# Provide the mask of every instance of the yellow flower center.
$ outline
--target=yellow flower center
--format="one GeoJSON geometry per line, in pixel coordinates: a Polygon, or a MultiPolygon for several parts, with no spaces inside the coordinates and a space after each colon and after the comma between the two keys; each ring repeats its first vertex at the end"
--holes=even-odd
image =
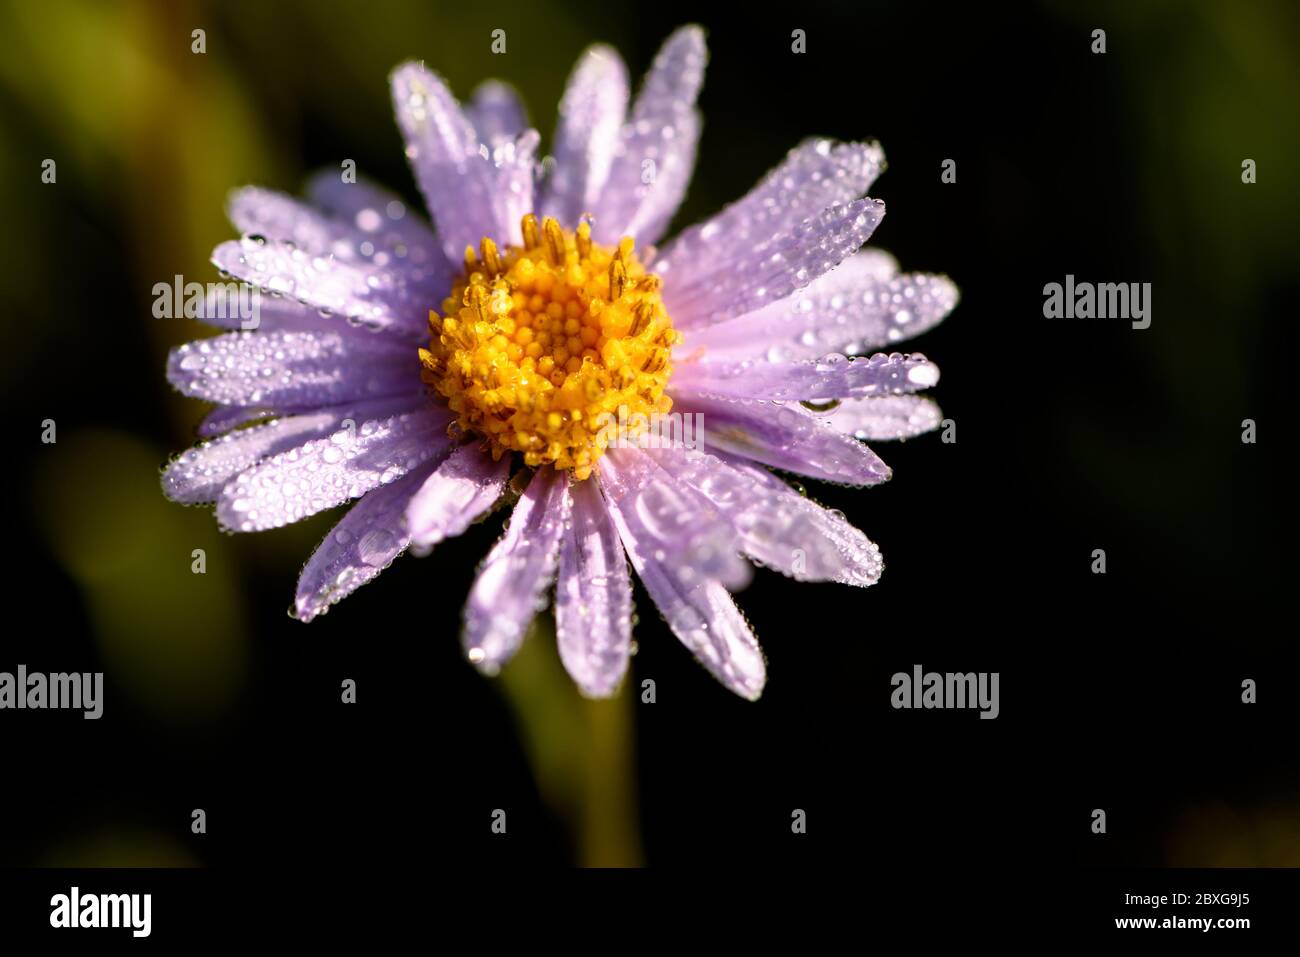
{"type": "Polygon", "coordinates": [[[610,442],[643,425],[653,413],[668,413],[672,400],[663,392],[671,372],[671,349],[678,338],[660,298],[660,277],[646,271],[633,252],[633,239],[625,238],[613,249],[593,243],[585,220],[574,232],[565,230],[551,217],[540,224],[532,213],[523,219],[523,246],[500,250],[490,238],[483,238],[478,254],[467,246],[464,272],[439,312],[430,310],[430,347],[420,350],[424,380],[443,397],[457,418],[454,428],[486,438],[495,459],[511,451],[522,453],[526,466],[552,465],[585,480],[610,442]]]}

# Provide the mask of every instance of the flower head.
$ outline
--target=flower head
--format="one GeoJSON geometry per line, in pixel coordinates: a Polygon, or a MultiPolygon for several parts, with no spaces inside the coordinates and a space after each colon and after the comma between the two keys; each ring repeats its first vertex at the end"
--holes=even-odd
{"type": "Polygon", "coordinates": [[[862,533],[789,486],[770,469],[858,487],[882,482],[890,471],[861,440],[906,438],[937,426],[939,409],[919,392],[937,381],[937,368],[920,354],[871,353],[936,325],[956,305],[956,288],[942,276],[900,275],[891,256],[860,249],[884,215],[883,203],[863,196],[885,164],[877,144],[809,140],[795,149],[742,200],[657,247],[687,187],[701,126],[695,103],[707,58],[701,30],[687,26],[668,39],[634,101],[618,54],[595,46],[579,60],[564,95],[550,160],[538,162],[539,139],[510,88],[488,83],[463,108],[436,74],[410,63],[391,77],[397,118],[433,224],[429,226],[390,193],[328,172],[309,183],[307,203],[251,187],[234,193],[229,213],[244,237],[216,248],[215,265],[270,295],[250,332],[213,296],[202,318],[232,331],[173,350],[168,379],[183,392],[218,404],[199,429],[209,440],[175,458],[162,475],[165,493],[180,502],[215,502],[218,521],[233,532],[269,529],[356,500],[303,568],[295,601],[296,616],[307,622],[375,576],[406,549],[424,553],[500,504],[511,484],[522,490],[505,532],[480,569],[467,601],[463,639],[469,660],[490,673],[508,661],[553,587],[560,658],[584,694],[614,693],[628,669],[633,615],[629,562],[674,633],[718,679],[743,697],[758,698],[765,681],[765,659],[730,593],[748,582],[751,561],[802,580],[871,585],[882,571],[879,550],[862,533]],[[676,415],[704,423],[694,442],[654,428],[657,419],[676,415]]]}

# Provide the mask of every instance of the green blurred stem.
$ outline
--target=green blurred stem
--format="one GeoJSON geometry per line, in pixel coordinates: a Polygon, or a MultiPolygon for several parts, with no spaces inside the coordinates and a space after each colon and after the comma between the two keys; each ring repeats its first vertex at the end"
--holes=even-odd
{"type": "Polygon", "coordinates": [[[633,701],[632,689],[626,684],[615,698],[599,701],[583,700],[559,662],[550,616],[540,617],[514,660],[504,669],[499,680],[516,720],[542,799],[569,824],[578,865],[593,867],[634,867],[642,864],[636,804],[633,701]]]}

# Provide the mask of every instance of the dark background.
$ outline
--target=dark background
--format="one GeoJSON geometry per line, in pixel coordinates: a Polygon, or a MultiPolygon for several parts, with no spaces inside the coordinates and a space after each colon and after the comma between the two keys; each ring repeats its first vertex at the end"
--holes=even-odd
{"type": "Polygon", "coordinates": [[[70,4],[5,4],[0,29],[0,165],[7,207],[1,297],[11,556],[1,670],[106,671],[106,715],[3,712],[5,834],[0,864],[290,865],[306,861],[715,864],[749,860],[803,867],[904,861],[960,873],[1024,859],[1057,865],[1300,865],[1300,780],[1295,745],[1292,475],[1282,467],[1296,412],[1288,394],[1296,296],[1298,16],[1290,3],[825,4],[708,14],[694,4],[542,3],[517,12],[465,4],[70,4]],[[738,196],[806,135],[880,139],[891,166],[871,190],[890,210],[873,240],[911,270],[949,273],[964,297],[951,318],[915,343],[944,370],[936,395],[958,436],[877,445],[895,479],[868,492],[809,485],[881,545],[888,568],[871,590],[795,583],[763,571],[739,598],[769,656],[770,685],[757,705],[722,690],[669,633],[642,592],[633,680],[655,679],[658,702],[587,706],[563,679],[548,634],[536,634],[501,679],[485,680],[461,659],[458,616],[476,564],[500,532],[500,517],[420,560],[407,558],[310,627],[286,617],[298,569],[338,513],[249,539],[220,536],[209,511],[168,504],[157,489],[160,464],[189,443],[205,407],[172,394],[162,375],[166,347],[207,332],[150,314],[153,282],[216,279],[206,253],[233,232],[220,218],[227,189],[250,181],[294,192],[309,172],[344,159],[417,202],[386,92],[387,70],[406,57],[423,58],[462,94],[495,75],[521,88],[545,136],[571,63],[590,41],[611,41],[639,75],[673,27],[694,20],[707,26],[712,56],[701,103],[706,121],[696,178],[676,225],[693,223],[738,196]],[[1001,717],[890,709],[890,676],[920,662],[928,670],[1001,672],[1001,717]],[[1042,286],[1069,273],[1086,282],[1152,282],[1153,323],[1044,319],[1042,286]],[[190,549],[207,549],[209,574],[190,575],[190,549]],[[338,703],[343,678],[359,682],[358,705],[338,703]],[[58,185],[39,183],[43,158],[58,159],[58,185]],[[508,835],[488,832],[493,808],[508,810],[508,835]],[[189,53],[192,28],[207,29],[208,54],[189,53]],[[1109,834],[1090,834],[1092,808],[1107,810],[1109,834]],[[1259,704],[1240,703],[1245,677],[1259,681],[1259,704]],[[494,28],[507,30],[508,54],[488,53],[494,28]],[[58,421],[57,445],[38,442],[43,419],[58,421]],[[194,807],[208,812],[208,834],[189,833],[194,807]],[[790,53],[792,29],[807,30],[808,54],[790,53]],[[793,808],[807,810],[808,834],[790,833],[793,808]],[[1091,574],[1092,549],[1106,549],[1108,573],[1091,574]],[[957,184],[939,182],[943,159],[957,160],[957,184]],[[1107,53],[1090,53],[1092,29],[1107,30],[1107,53]],[[1240,442],[1244,418],[1258,422],[1258,444],[1240,442]],[[1258,162],[1258,184],[1240,182],[1246,157],[1258,162]]]}

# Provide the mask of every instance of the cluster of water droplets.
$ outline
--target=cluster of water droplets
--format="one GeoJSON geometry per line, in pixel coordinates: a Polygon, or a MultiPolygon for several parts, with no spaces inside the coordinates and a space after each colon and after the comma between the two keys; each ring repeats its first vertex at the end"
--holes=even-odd
{"type": "Polygon", "coordinates": [[[614,244],[625,234],[636,235],[643,246],[661,236],[687,187],[700,130],[700,120],[695,105],[707,62],[707,50],[697,28],[685,28],[672,36],[657,55],[615,143],[608,178],[600,190],[592,234],[598,243],[614,244]]]}
{"type": "Polygon", "coordinates": [[[460,263],[465,247],[475,245],[486,234],[505,244],[519,242],[519,219],[533,208],[533,191],[539,134],[532,129],[511,140],[504,138],[485,144],[440,77],[416,64],[405,64],[394,75],[393,92],[398,121],[406,141],[405,153],[430,209],[436,212],[443,251],[449,261],[460,263]]]}
{"type": "Polygon", "coordinates": [[[339,314],[349,325],[375,332],[394,330],[414,334],[415,319],[421,309],[426,310],[430,297],[446,290],[445,283],[428,284],[431,277],[441,275],[441,271],[405,269],[401,264],[361,266],[344,261],[332,253],[314,253],[286,241],[269,239],[261,234],[246,234],[238,242],[224,243],[213,253],[216,266],[259,289],[264,296],[293,298],[302,306],[314,308],[324,319],[339,314]]]}
{"type": "Polygon", "coordinates": [[[413,552],[418,555],[427,554],[438,542],[461,534],[501,499],[509,476],[510,459],[506,457],[494,461],[474,444],[458,447],[439,466],[412,497],[407,510],[407,527],[411,536],[413,552]]]}
{"type": "Polygon", "coordinates": [[[485,672],[493,673],[516,652],[533,618],[547,606],[547,590],[555,579],[561,535],[565,528],[567,505],[565,490],[568,476],[551,469],[541,469],[534,476],[511,517],[506,533],[481,565],[466,606],[463,642],[469,660],[485,672]]]}
{"type": "Polygon", "coordinates": [[[799,145],[747,195],[705,223],[684,231],[665,247],[664,253],[656,262],[653,270],[683,286],[717,268],[734,266],[732,260],[806,219],[809,210],[822,209],[863,195],[884,166],[883,152],[876,143],[837,143],[828,139],[814,139],[799,145]]]}
{"type": "MultiPolygon", "coordinates": [[[[401,263],[418,278],[437,265],[438,252],[427,227],[409,215],[405,203],[368,187],[342,183],[343,189],[351,185],[369,201],[356,206],[317,210],[304,205],[295,199],[267,190],[251,188],[240,191],[232,199],[231,218],[248,239],[263,243],[270,240],[357,266],[382,268],[401,263]]],[[[326,202],[337,197],[338,193],[323,190],[326,202]]]]}
{"type": "Polygon", "coordinates": [[[753,561],[802,581],[826,580],[859,585],[871,584],[878,579],[882,565],[879,549],[837,511],[823,509],[764,470],[728,463],[701,451],[650,452],[677,480],[701,492],[737,531],[742,550],[753,561]]]}
{"type": "Polygon", "coordinates": [[[408,347],[388,338],[360,339],[326,327],[310,331],[275,330],[262,332],[235,332],[178,346],[171,354],[168,370],[169,379],[182,393],[220,404],[250,406],[280,401],[304,408],[419,389],[419,374],[408,347]]]}
{"type": "Polygon", "coordinates": [[[934,429],[941,423],[942,415],[938,405],[927,397],[902,395],[876,397],[835,403],[833,407],[814,407],[806,403],[802,404],[826,420],[832,427],[851,435],[860,440],[894,440],[908,438],[934,429]]]}
{"type": "Polygon", "coordinates": [[[945,277],[909,274],[884,281],[858,282],[846,289],[847,283],[837,281],[834,271],[822,280],[794,294],[786,302],[701,332],[696,340],[713,354],[722,356],[748,351],[758,342],[770,343],[763,355],[770,362],[790,362],[832,352],[856,354],[919,335],[945,317],[957,303],[956,287],[945,277]]]}
{"type": "Polygon", "coordinates": [[[632,563],[666,622],[678,637],[713,674],[738,693],[754,698],[761,689],[765,674],[762,656],[751,630],[727,592],[728,586],[737,587],[748,575],[748,565],[741,560],[735,530],[699,492],[677,483],[644,451],[620,450],[603,458],[601,488],[632,563]]]}
{"type": "Polygon", "coordinates": [[[314,413],[285,419],[274,419],[264,424],[219,436],[180,453],[164,470],[162,480],[164,493],[173,500],[192,504],[213,501],[227,482],[267,456],[300,443],[305,437],[321,434],[338,425],[337,417],[328,413],[314,413]]]}
{"type": "Polygon", "coordinates": [[[817,359],[791,363],[773,362],[764,357],[679,365],[673,385],[735,396],[778,401],[799,401],[824,396],[844,398],[891,395],[915,392],[933,386],[939,379],[939,368],[920,353],[878,353],[868,357],[851,358],[834,352],[817,359]]]}
{"type": "Polygon", "coordinates": [[[558,649],[564,665],[584,693],[600,696],[612,693],[621,681],[634,650],[631,636],[633,621],[631,582],[621,541],[606,513],[596,481],[575,483],[569,488],[570,503],[561,542],[555,609],[558,649]]]}
{"type": "Polygon", "coordinates": [[[418,469],[405,478],[369,493],[332,529],[310,558],[300,577],[295,603],[289,610],[290,616],[307,622],[326,612],[334,604],[377,576],[404,552],[409,542],[404,525],[410,482],[420,480],[424,470],[418,469]]]}
{"type": "Polygon", "coordinates": [[[425,409],[362,422],[357,428],[342,428],[327,437],[310,439],[300,446],[271,456],[241,474],[224,488],[218,503],[218,518],[226,527],[247,532],[286,525],[391,483],[447,447],[446,417],[425,409]]]}
{"type": "Polygon", "coordinates": [[[752,399],[716,392],[691,392],[678,397],[676,410],[699,413],[704,416],[709,444],[715,448],[783,470],[811,476],[833,483],[855,486],[875,484],[890,478],[890,470],[869,448],[826,422],[824,418],[805,409],[799,405],[752,399]]]}
{"type": "Polygon", "coordinates": [[[785,298],[835,267],[867,241],[885,213],[883,202],[863,198],[843,205],[834,205],[753,247],[735,268],[718,268],[693,283],[680,284],[666,279],[664,299],[671,313],[682,316],[686,325],[709,324],[744,315],[785,298]]]}

